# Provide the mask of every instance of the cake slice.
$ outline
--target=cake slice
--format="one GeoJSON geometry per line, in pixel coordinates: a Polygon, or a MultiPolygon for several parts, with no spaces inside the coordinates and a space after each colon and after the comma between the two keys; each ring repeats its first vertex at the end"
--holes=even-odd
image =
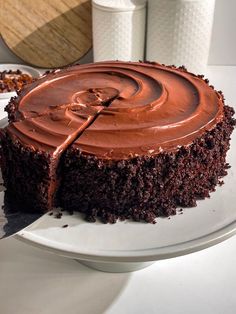
{"type": "Polygon", "coordinates": [[[60,179],[60,157],[64,151],[93,120],[101,109],[99,106],[91,107],[87,107],[76,104],[69,104],[56,110],[55,109],[46,115],[25,119],[17,122],[13,122],[1,131],[2,161],[2,170],[8,203],[12,203],[14,207],[27,211],[38,211],[42,212],[50,210],[56,203],[56,193],[60,179]]]}

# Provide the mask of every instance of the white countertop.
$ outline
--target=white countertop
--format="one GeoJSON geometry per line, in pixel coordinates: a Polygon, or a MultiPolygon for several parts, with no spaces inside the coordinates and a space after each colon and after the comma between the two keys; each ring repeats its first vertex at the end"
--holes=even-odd
{"type": "MultiPolygon", "coordinates": [[[[114,274],[104,273],[87,268],[76,261],[54,255],[24,244],[13,238],[0,240],[0,314],[7,314],[88,314],[153,314],[206,314],[234,314],[236,310],[236,299],[235,295],[236,287],[236,236],[224,242],[203,251],[172,259],[159,261],[147,268],[134,273],[114,274]]],[[[236,66],[211,66],[208,70],[208,76],[212,84],[218,89],[223,90],[226,98],[226,103],[230,105],[236,104],[236,66]]],[[[0,118],[4,117],[2,100],[0,102],[0,118]]]]}

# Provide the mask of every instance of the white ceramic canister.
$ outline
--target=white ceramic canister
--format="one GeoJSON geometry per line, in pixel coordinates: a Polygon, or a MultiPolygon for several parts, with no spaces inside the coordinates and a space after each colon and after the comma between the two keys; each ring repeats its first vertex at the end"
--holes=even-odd
{"type": "Polygon", "coordinates": [[[92,3],[93,39],[93,43],[94,61],[115,60],[134,61],[143,60],[144,56],[145,42],[146,7],[146,0],[93,0],[92,3]]]}
{"type": "Polygon", "coordinates": [[[170,65],[174,64],[177,66],[184,65],[190,71],[200,74],[204,73],[208,60],[209,50],[212,28],[214,14],[215,0],[149,0],[148,4],[147,39],[146,59],[150,61],[156,61],[170,65]]]}

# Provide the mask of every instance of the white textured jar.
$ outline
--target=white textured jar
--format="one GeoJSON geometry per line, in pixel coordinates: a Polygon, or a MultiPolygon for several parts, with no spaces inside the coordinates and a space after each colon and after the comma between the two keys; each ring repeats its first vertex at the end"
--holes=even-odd
{"type": "Polygon", "coordinates": [[[184,65],[186,66],[188,70],[197,73],[202,73],[205,71],[208,60],[209,50],[212,28],[214,14],[215,0],[149,0],[148,5],[147,40],[147,44],[146,59],[150,61],[156,61],[167,64],[173,64],[177,66],[184,65]]]}
{"type": "Polygon", "coordinates": [[[143,60],[144,56],[145,42],[146,7],[146,0],[92,0],[93,34],[93,43],[94,61],[113,60],[136,61],[143,60]]]}

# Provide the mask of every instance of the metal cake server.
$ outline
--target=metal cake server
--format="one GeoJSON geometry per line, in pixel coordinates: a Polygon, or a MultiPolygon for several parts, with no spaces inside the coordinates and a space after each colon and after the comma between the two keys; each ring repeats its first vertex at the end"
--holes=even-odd
{"type": "Polygon", "coordinates": [[[1,207],[0,212],[0,239],[2,239],[11,236],[30,225],[43,215],[41,214],[30,214],[26,213],[18,212],[5,213],[3,209],[1,207]]]}
{"type": "Polygon", "coordinates": [[[13,213],[5,214],[2,208],[0,210],[0,239],[2,239],[10,236],[25,228],[30,225],[43,215],[41,214],[33,214],[21,213],[17,212],[13,213]]]}

